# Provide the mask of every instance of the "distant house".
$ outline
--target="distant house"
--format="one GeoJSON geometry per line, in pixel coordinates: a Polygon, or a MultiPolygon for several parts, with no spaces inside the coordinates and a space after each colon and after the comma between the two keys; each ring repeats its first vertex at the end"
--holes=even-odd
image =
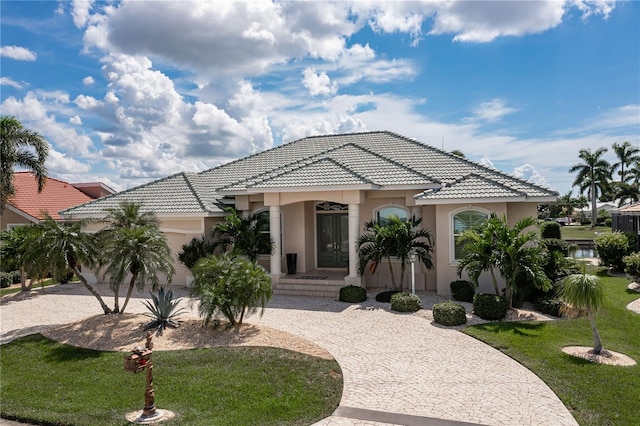
{"type": "MultiPolygon", "coordinates": [[[[336,297],[338,287],[351,284],[380,289],[390,284],[389,269],[382,265],[374,275],[368,271],[361,278],[357,273],[358,256],[357,241],[364,223],[373,219],[382,220],[394,214],[401,218],[422,217],[422,224],[434,237],[433,270],[426,270],[417,264],[415,281],[417,290],[435,290],[440,294],[449,294],[449,283],[457,278],[456,270],[461,248],[455,239],[458,235],[494,213],[505,216],[512,225],[524,216],[536,217],[538,204],[556,201],[558,193],[551,190],[391,132],[390,131],[308,137],[199,173],[183,172],[66,210],[62,214],[68,218],[103,217],[106,209],[117,207],[122,200],[138,202],[157,215],[175,253],[193,238],[209,232],[226,214],[225,207],[233,206],[243,214],[256,213],[269,217],[269,233],[275,244],[274,253],[262,255],[260,262],[269,270],[275,293],[336,297]],[[296,274],[285,274],[288,253],[296,255],[296,274]]],[[[189,271],[181,267],[176,260],[177,273],[172,283],[186,286],[192,278],[189,271]]],[[[490,279],[483,276],[483,289],[491,290],[490,279]]],[[[396,261],[394,271],[399,274],[400,267],[396,261]]]]}
{"type": "Polygon", "coordinates": [[[55,220],[61,220],[60,211],[88,202],[100,197],[113,194],[114,190],[99,182],[73,184],[49,177],[42,191],[38,193],[36,180],[32,172],[15,172],[14,177],[15,194],[9,199],[4,211],[0,218],[0,229],[4,230],[30,223],[37,223],[48,214],[55,220]]]}
{"type": "MultiPolygon", "coordinates": [[[[617,208],[617,200],[612,202],[596,202],[596,209],[598,214],[603,211],[609,213],[617,208]]],[[[589,205],[577,210],[577,212],[583,213],[586,217],[591,218],[592,212],[592,208],[590,202],[589,205]]]]}
{"type": "Polygon", "coordinates": [[[640,250],[640,202],[634,203],[612,211],[612,230],[616,232],[616,230],[627,233],[632,233],[638,236],[638,238],[636,250],[640,250]]]}

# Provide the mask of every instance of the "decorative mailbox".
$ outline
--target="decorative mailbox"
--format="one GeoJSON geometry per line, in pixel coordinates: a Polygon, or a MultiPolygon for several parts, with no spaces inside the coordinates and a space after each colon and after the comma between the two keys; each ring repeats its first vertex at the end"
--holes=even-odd
{"type": "Polygon", "coordinates": [[[132,351],[132,354],[125,356],[124,361],[124,370],[130,372],[135,373],[142,372],[150,361],[151,360],[152,350],[144,348],[140,346],[136,346],[132,351]]]}

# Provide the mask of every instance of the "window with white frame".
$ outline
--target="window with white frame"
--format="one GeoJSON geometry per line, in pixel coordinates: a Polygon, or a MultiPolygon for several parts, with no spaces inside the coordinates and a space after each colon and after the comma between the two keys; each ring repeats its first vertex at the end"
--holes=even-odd
{"type": "Polygon", "coordinates": [[[393,206],[389,206],[378,209],[376,213],[376,218],[377,222],[381,225],[386,225],[391,217],[394,216],[398,217],[403,222],[408,219],[408,213],[407,209],[400,207],[393,206]]]}
{"type": "MultiPolygon", "coordinates": [[[[259,222],[261,223],[259,230],[262,234],[266,234],[267,237],[270,237],[270,214],[269,210],[262,210],[255,213],[259,218],[259,222]]],[[[282,251],[282,219],[281,219],[280,234],[280,243],[281,241],[280,247],[282,251]]],[[[268,255],[272,254],[265,249],[260,251],[260,255],[268,255]]]]}
{"type": "Polygon", "coordinates": [[[489,216],[486,212],[471,209],[465,210],[453,214],[452,221],[452,242],[454,247],[453,254],[453,261],[461,259],[464,245],[458,242],[458,238],[463,232],[476,226],[487,219],[489,216]]]}

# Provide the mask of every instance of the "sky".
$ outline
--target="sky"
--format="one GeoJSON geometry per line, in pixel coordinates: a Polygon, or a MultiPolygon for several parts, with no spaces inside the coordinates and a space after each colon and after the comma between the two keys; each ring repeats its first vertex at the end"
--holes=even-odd
{"type": "Polygon", "coordinates": [[[389,130],[442,149],[462,151],[467,158],[558,191],[578,195],[569,168],[579,162],[579,149],[610,148],[604,158],[615,163],[612,144],[627,141],[640,147],[640,2],[600,0],[348,2],[194,1],[0,1],[0,114],[14,116],[47,139],[52,147],[46,163],[50,176],[74,183],[100,181],[119,191],[182,171],[197,172],[310,135],[389,130]]]}

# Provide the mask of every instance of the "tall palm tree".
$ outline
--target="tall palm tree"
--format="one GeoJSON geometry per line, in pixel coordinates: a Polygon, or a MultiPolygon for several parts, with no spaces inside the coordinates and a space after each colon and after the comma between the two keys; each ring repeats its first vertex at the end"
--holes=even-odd
{"type": "Polygon", "coordinates": [[[110,272],[116,271],[116,275],[109,275],[110,288],[114,293],[114,308],[113,313],[120,313],[119,298],[120,287],[125,277],[121,275],[122,270],[118,269],[121,265],[121,259],[110,257],[117,252],[118,256],[123,255],[122,251],[132,246],[131,242],[126,239],[132,237],[136,238],[143,234],[130,233],[126,231],[131,229],[149,227],[158,229],[159,225],[159,221],[153,212],[149,211],[143,212],[141,204],[124,200],[121,202],[117,208],[112,208],[106,209],[107,214],[103,221],[108,225],[96,235],[104,247],[105,253],[110,253],[100,258],[100,267],[108,265],[103,274],[105,276],[110,272]],[[124,244],[119,247],[114,247],[114,244],[124,244]]]}
{"type": "Polygon", "coordinates": [[[580,274],[573,274],[566,277],[561,283],[558,290],[558,296],[565,302],[577,309],[583,309],[587,311],[594,340],[594,348],[593,352],[600,355],[603,345],[599,333],[596,326],[595,317],[596,312],[601,308],[604,302],[604,291],[597,276],[589,274],[584,272],[580,274]]]}
{"type": "Polygon", "coordinates": [[[408,221],[402,221],[398,216],[390,216],[384,225],[375,220],[365,223],[365,231],[358,239],[359,260],[358,271],[359,275],[363,275],[368,265],[371,272],[374,273],[379,265],[386,259],[390,272],[393,289],[402,291],[406,266],[409,261],[411,252],[416,253],[416,257],[428,270],[433,268],[431,253],[433,249],[433,241],[430,232],[425,229],[418,227],[422,219],[413,217],[408,221]],[[400,284],[396,285],[395,276],[393,270],[392,258],[399,260],[401,264],[400,284]]]}
{"type": "Polygon", "coordinates": [[[625,167],[629,168],[634,162],[640,160],[640,147],[634,146],[628,141],[624,141],[622,144],[614,143],[612,147],[619,161],[612,165],[613,169],[614,170],[620,167],[620,171],[618,173],[620,176],[620,182],[627,182],[628,178],[626,170],[625,172],[625,167]]]}
{"type": "Polygon", "coordinates": [[[242,217],[233,207],[226,210],[229,213],[222,222],[217,223],[212,230],[212,236],[214,240],[214,246],[226,249],[230,248],[233,253],[242,255],[256,263],[259,254],[272,253],[274,245],[269,234],[265,231],[269,229],[268,219],[264,216],[259,214],[252,214],[247,217],[242,217]]]}
{"type": "Polygon", "coordinates": [[[2,115],[0,119],[0,214],[4,211],[5,204],[11,195],[15,193],[13,182],[13,174],[15,166],[27,168],[34,174],[38,184],[38,191],[42,190],[46,182],[47,176],[47,170],[45,164],[49,151],[49,145],[45,139],[37,133],[24,128],[20,122],[15,117],[2,115]]]}
{"type": "Polygon", "coordinates": [[[628,177],[631,181],[631,183],[640,185],[640,159],[636,160],[628,171],[628,177]]]}
{"type": "Polygon", "coordinates": [[[76,275],[84,286],[99,302],[105,314],[111,313],[111,309],[107,306],[98,292],[88,282],[80,270],[81,263],[91,267],[97,263],[98,251],[94,236],[82,232],[83,223],[79,221],[71,222],[57,222],[47,215],[45,220],[34,226],[34,231],[29,233],[22,248],[23,255],[22,259],[26,270],[31,276],[42,277],[51,271],[54,279],[66,276],[70,270],[76,275]]]}
{"type": "Polygon", "coordinates": [[[157,226],[149,225],[144,225],[127,228],[121,228],[111,234],[110,238],[103,240],[101,247],[103,251],[102,255],[106,260],[106,265],[104,269],[104,274],[109,276],[111,287],[118,290],[120,285],[130,273],[129,286],[124,304],[120,310],[117,305],[118,297],[116,292],[116,305],[113,313],[124,313],[135,286],[141,292],[147,283],[151,284],[155,292],[159,283],[158,274],[163,274],[170,283],[175,272],[170,248],[165,235],[157,226]]]}
{"type": "Polygon", "coordinates": [[[615,195],[615,199],[619,199],[618,207],[622,207],[624,205],[628,203],[632,203],[636,202],[640,200],[640,186],[636,183],[631,184],[624,182],[616,182],[615,189],[616,187],[615,195]]]}
{"type": "Polygon", "coordinates": [[[592,208],[592,222],[591,226],[595,228],[597,221],[597,191],[600,190],[602,194],[607,191],[609,186],[611,167],[609,163],[601,157],[607,152],[606,148],[602,147],[593,152],[589,149],[581,149],[578,154],[583,163],[573,165],[570,169],[570,173],[578,173],[572,186],[579,186],[582,194],[588,187],[588,194],[590,195],[592,208]]]}

